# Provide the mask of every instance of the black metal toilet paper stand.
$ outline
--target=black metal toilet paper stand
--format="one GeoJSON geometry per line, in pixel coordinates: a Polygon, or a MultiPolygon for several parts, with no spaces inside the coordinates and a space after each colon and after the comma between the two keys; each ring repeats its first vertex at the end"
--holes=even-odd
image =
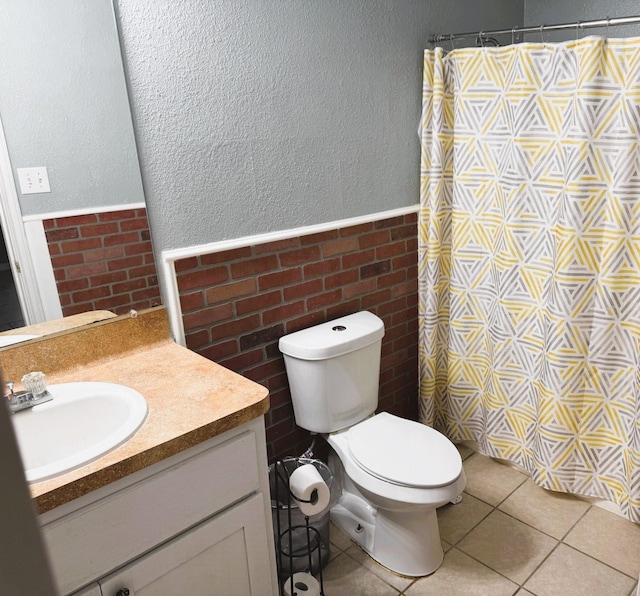
{"type": "Polygon", "coordinates": [[[304,524],[292,525],[292,505],[296,503],[312,503],[314,499],[308,500],[299,499],[292,494],[289,485],[290,474],[282,460],[277,460],[274,465],[275,473],[274,491],[272,495],[277,510],[276,519],[276,554],[279,588],[280,596],[285,596],[285,584],[289,584],[289,595],[294,596],[305,596],[306,586],[300,586],[302,590],[297,588],[294,579],[294,560],[307,558],[308,566],[307,573],[317,576],[320,586],[320,595],[324,596],[323,575],[321,550],[321,536],[319,531],[311,525],[309,516],[304,515],[304,524]],[[301,532],[306,538],[306,544],[301,547],[297,547],[294,554],[294,532],[301,532]],[[287,525],[283,530],[279,510],[287,510],[287,525]],[[317,563],[317,570],[314,574],[313,553],[318,550],[317,563]],[[286,487],[285,501],[281,503],[281,496],[282,488],[279,481],[286,487]],[[286,560],[289,573],[285,578],[285,568],[283,564],[286,560]]]}

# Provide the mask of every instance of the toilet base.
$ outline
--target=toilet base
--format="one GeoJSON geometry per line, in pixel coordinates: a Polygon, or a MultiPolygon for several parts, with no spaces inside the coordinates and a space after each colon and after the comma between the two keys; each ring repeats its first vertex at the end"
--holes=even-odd
{"type": "Polygon", "coordinates": [[[413,511],[390,511],[374,508],[365,498],[344,491],[337,504],[331,508],[331,519],[339,527],[376,561],[385,567],[399,574],[414,577],[424,576],[433,573],[441,565],[444,555],[440,540],[437,517],[435,508],[419,508],[413,511]]]}

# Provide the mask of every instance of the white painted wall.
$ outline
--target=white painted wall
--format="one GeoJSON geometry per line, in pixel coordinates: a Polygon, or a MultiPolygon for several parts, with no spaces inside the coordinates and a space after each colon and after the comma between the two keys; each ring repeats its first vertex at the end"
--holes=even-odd
{"type": "Polygon", "coordinates": [[[420,111],[422,53],[430,34],[522,25],[522,1],[506,0],[212,0],[206,2],[162,0],[117,0],[123,52],[155,250],[166,250],[333,221],[413,205],[419,201],[419,148],[417,132],[420,111]]]}

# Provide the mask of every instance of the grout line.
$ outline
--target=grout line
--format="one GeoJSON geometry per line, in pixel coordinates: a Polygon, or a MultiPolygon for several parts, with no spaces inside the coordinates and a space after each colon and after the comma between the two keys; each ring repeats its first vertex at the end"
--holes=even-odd
{"type": "Polygon", "coordinates": [[[611,566],[611,565],[583,551],[576,547],[566,543],[562,542],[565,546],[573,550],[586,556],[594,561],[599,563],[620,574],[635,581],[637,581],[636,577],[628,574],[621,570],[611,566]]]}
{"type": "MultiPolygon", "coordinates": [[[[570,530],[566,533],[563,538],[558,538],[525,521],[520,519],[512,514],[497,508],[496,508],[499,512],[528,527],[558,542],[562,542],[570,530]]],[[[584,514],[577,520],[582,519],[584,514]]]]}
{"type": "MultiPolygon", "coordinates": [[[[529,524],[524,524],[535,530],[537,530],[555,540],[556,543],[549,553],[545,556],[532,572],[520,583],[509,577],[468,553],[463,550],[459,549],[454,545],[445,555],[445,558],[454,549],[475,561],[479,564],[507,580],[513,584],[518,586],[518,590],[514,594],[522,589],[526,589],[525,585],[547,561],[558,548],[562,544],[569,548],[586,556],[592,560],[608,567],[613,571],[619,573],[635,581],[636,578],[631,576],[584,552],[577,548],[546,534],[529,524]]],[[[327,565],[333,564],[335,560],[344,555],[353,561],[366,572],[375,576],[391,588],[397,591],[400,596],[404,596],[406,591],[416,583],[420,578],[416,578],[407,586],[401,591],[387,582],[383,577],[381,577],[363,565],[353,557],[346,550],[342,551],[333,543],[331,543],[339,552],[327,565]]],[[[638,585],[636,581],[629,595],[630,596],[635,596],[638,585]]],[[[523,522],[507,514],[517,521],[523,522]]],[[[359,548],[357,544],[352,541],[355,546],[359,548]]],[[[578,519],[582,519],[586,513],[578,519]]],[[[483,520],[491,514],[490,512],[483,520]]],[[[494,511],[498,508],[494,507],[494,511]]]]}
{"type": "MultiPolygon", "coordinates": [[[[490,511],[479,520],[466,532],[457,540],[453,543],[446,540],[446,542],[450,544],[452,548],[460,542],[482,523],[493,511],[490,511]]],[[[465,491],[463,491],[463,500],[465,495],[468,497],[471,497],[491,507],[495,510],[495,507],[488,503],[487,503],[465,491]]],[[[451,504],[450,507],[456,507],[456,504],[451,504]]]]}
{"type": "Polygon", "coordinates": [[[471,493],[466,493],[492,507],[497,508],[519,489],[531,476],[526,473],[499,461],[492,457],[478,452],[474,452],[462,462],[469,460],[476,455],[478,455],[491,460],[491,462],[499,466],[503,466],[516,472],[524,477],[524,480],[509,493],[500,501],[497,504],[489,503],[481,498],[471,493]]]}
{"type": "Polygon", "coordinates": [[[542,560],[531,573],[523,582],[521,585],[522,589],[528,581],[538,572],[545,563],[558,548],[560,544],[564,544],[556,539],[556,544],[551,550],[542,560]]]}
{"type": "MultiPolygon", "coordinates": [[[[493,512],[498,511],[506,515],[528,527],[552,539],[557,543],[554,546],[524,581],[518,586],[523,587],[530,578],[539,570],[558,547],[562,544],[569,548],[586,556],[594,561],[606,566],[612,570],[632,579],[637,581],[635,577],[630,575],[587,553],[572,545],[565,543],[564,540],[571,530],[566,533],[563,539],[558,539],[527,523],[517,518],[510,514],[498,509],[497,506],[479,522],[452,546],[452,550],[455,548],[462,553],[513,583],[517,584],[517,582],[485,563],[463,550],[456,547],[456,545],[473,531],[481,523],[489,517],[493,512]]],[[[591,506],[576,520],[571,529],[572,529],[582,520],[591,508],[591,506]]],[[[631,596],[635,596],[632,590],[631,596]]]]}
{"type": "MultiPolygon", "coordinates": [[[[593,556],[577,547],[568,544],[564,541],[575,528],[584,518],[594,505],[570,493],[566,493],[574,500],[585,502],[589,505],[582,514],[578,516],[569,529],[559,539],[499,508],[504,502],[518,490],[530,477],[523,474],[525,479],[497,504],[488,503],[481,498],[463,490],[463,495],[469,496],[489,506],[491,510],[479,520],[457,540],[451,544],[451,548],[444,556],[446,557],[454,550],[465,555],[479,564],[519,587],[514,594],[522,590],[526,590],[525,585],[541,568],[558,548],[562,544],[576,552],[583,554],[593,561],[601,564],[622,575],[631,579],[635,582],[629,596],[636,596],[636,591],[639,583],[637,578],[626,573],[593,556]],[[525,579],[520,583],[507,576],[456,546],[472,532],[495,511],[499,512],[555,541],[555,545],[525,579]]],[[[344,554],[354,561],[367,572],[372,574],[403,596],[408,589],[415,585],[421,578],[415,578],[404,590],[400,591],[374,572],[368,569],[353,557],[339,548],[334,543],[330,543],[341,553],[331,560],[330,564],[340,556],[344,554]]],[[[475,456],[477,452],[473,452],[463,461],[466,461],[475,456]]],[[[359,548],[355,542],[351,541],[352,544],[359,548]]],[[[496,465],[505,465],[496,461],[496,465]]]]}
{"type": "Polygon", "coordinates": [[[478,559],[469,553],[461,549],[456,549],[474,560],[513,583],[517,585],[521,588],[542,565],[555,549],[557,548],[561,541],[524,522],[505,512],[500,510],[495,506],[491,512],[490,512],[468,532],[458,542],[462,540],[472,532],[475,528],[492,514],[497,511],[510,517],[514,520],[554,540],[556,543],[549,553],[544,558],[541,562],[521,584],[513,579],[508,577],[501,572],[491,567],[486,563],[478,559]]]}
{"type": "MultiPolygon", "coordinates": [[[[352,539],[346,535],[350,542],[348,549],[342,550],[332,542],[329,543],[336,548],[341,554],[334,557],[327,564],[327,568],[339,556],[343,554],[345,555],[354,561],[367,572],[372,574],[382,581],[387,585],[398,592],[399,596],[403,595],[405,590],[414,585],[420,578],[414,578],[412,579],[407,576],[398,575],[398,577],[411,580],[409,584],[401,591],[387,581],[382,577],[366,567],[348,552],[351,548],[356,548],[372,561],[374,564],[378,565],[389,573],[395,573],[378,563],[352,539]]],[[[336,526],[337,529],[344,534],[342,530],[336,526]]]]}
{"type": "Polygon", "coordinates": [[[400,574],[397,574],[376,561],[359,545],[355,541],[351,540],[352,543],[348,550],[345,550],[344,553],[354,560],[357,563],[393,589],[399,592],[401,591],[391,584],[383,577],[379,575],[374,571],[368,568],[354,557],[348,551],[354,548],[361,553],[376,566],[388,573],[393,574],[403,579],[411,580],[409,585],[404,590],[408,589],[418,578],[411,579],[409,576],[404,576],[400,574]]]}
{"type": "MultiPolygon", "coordinates": [[[[562,538],[563,542],[568,536],[584,518],[593,507],[594,505],[590,504],[590,505],[584,512],[575,522],[567,532],[566,532],[562,538]]],[[[571,495],[571,496],[577,500],[583,500],[578,498],[571,495]]],[[[569,494],[571,493],[567,493],[565,494],[569,494]]],[[[582,501],[585,502],[587,501],[582,501]]]]}
{"type": "MultiPolygon", "coordinates": [[[[401,591],[394,587],[373,571],[369,569],[352,556],[345,550],[338,556],[345,556],[355,563],[360,568],[364,570],[364,572],[373,575],[377,579],[381,581],[386,585],[397,592],[399,596],[401,591]]],[[[361,548],[354,542],[353,544],[358,548],[361,548]]],[[[370,556],[366,553],[363,553],[368,556],[370,556]]]]}
{"type": "MultiPolygon", "coordinates": [[[[546,536],[556,541],[556,544],[550,552],[531,575],[537,571],[544,562],[557,548],[561,544],[581,553],[598,562],[632,579],[636,580],[635,576],[632,576],[612,566],[605,562],[573,545],[568,544],[564,541],[571,532],[587,514],[594,505],[590,505],[577,519],[568,531],[559,539],[528,523],[504,511],[498,510],[502,513],[532,529],[537,531],[546,536]]],[[[579,502],[583,500],[567,492],[567,494],[579,502]]]]}
{"type": "Polygon", "coordinates": [[[519,590],[522,586],[518,582],[508,577],[501,572],[494,569],[485,563],[481,561],[472,555],[461,549],[453,547],[449,552],[453,551],[454,549],[461,553],[465,556],[473,560],[489,570],[494,573],[502,577],[518,587],[519,590]]]}

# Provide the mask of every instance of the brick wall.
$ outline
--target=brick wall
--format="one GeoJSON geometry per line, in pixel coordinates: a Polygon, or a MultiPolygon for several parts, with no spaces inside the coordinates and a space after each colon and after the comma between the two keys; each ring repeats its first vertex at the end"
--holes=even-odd
{"type": "Polygon", "coordinates": [[[139,309],[151,307],[161,302],[156,270],[145,208],[51,219],[43,221],[47,241],[63,313],[66,316],[90,310],[109,310],[118,314],[127,313],[131,308],[139,309]]]}
{"type": "Polygon", "coordinates": [[[369,310],[384,319],[386,331],[382,348],[379,408],[415,420],[417,416],[417,215],[404,216],[292,239],[179,260],[176,267],[187,345],[198,353],[267,387],[270,391],[271,407],[266,417],[268,451],[270,459],[302,453],[309,445],[309,433],[295,426],[284,364],[276,343],[282,335],[361,310],[369,310]]]}

